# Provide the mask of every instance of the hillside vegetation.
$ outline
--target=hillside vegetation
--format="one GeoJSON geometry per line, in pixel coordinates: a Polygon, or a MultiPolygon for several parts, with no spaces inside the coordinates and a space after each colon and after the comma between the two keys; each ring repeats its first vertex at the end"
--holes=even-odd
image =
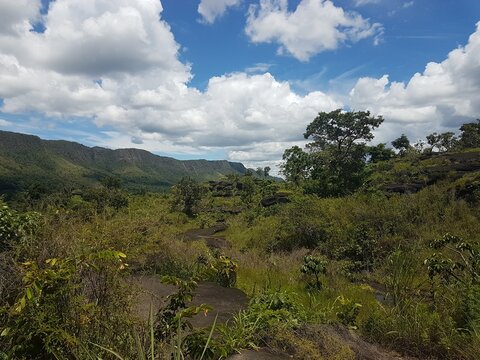
{"type": "Polygon", "coordinates": [[[190,160],[182,161],[167,157],[158,156],[143,150],[135,149],[125,149],[113,150],[97,147],[90,148],[74,142],[42,140],[36,136],[0,131],[0,192],[5,193],[12,193],[34,187],[50,190],[54,189],[58,190],[67,187],[93,186],[104,177],[113,176],[122,180],[125,188],[134,191],[163,191],[167,190],[184,176],[192,176],[201,181],[217,179],[223,175],[232,174],[244,174],[247,170],[242,164],[224,161],[190,160]]]}
{"type": "Polygon", "coordinates": [[[444,135],[450,142],[431,141],[430,146],[414,146],[401,137],[395,141],[397,153],[384,145],[366,146],[371,130],[382,122],[368,113],[332,113],[319,115],[323,120],[307,128],[306,138],[315,134],[314,143],[307,151],[299,148],[287,149],[283,169],[287,182],[256,178],[251,173],[226,175],[221,181],[201,182],[186,176],[167,193],[130,194],[116,178],[106,178],[92,189],[59,192],[37,200],[22,195],[0,207],[0,358],[13,359],[224,359],[240,351],[254,359],[267,351],[280,359],[291,356],[295,359],[480,359],[480,141],[470,141],[478,128],[462,130],[459,139],[444,135]],[[222,308],[233,300],[233,314],[222,308]],[[329,120],[331,127],[324,138],[323,126],[329,120]],[[359,137],[353,136],[352,127],[358,130],[359,137]],[[160,302],[159,295],[170,295],[160,302]]]}

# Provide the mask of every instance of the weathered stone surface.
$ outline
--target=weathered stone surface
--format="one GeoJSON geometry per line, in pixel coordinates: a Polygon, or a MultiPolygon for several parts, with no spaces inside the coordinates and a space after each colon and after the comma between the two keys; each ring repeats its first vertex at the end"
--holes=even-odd
{"type": "MultiPolygon", "coordinates": [[[[191,321],[192,325],[197,328],[206,327],[212,325],[217,314],[218,314],[217,323],[224,323],[241,310],[245,309],[248,304],[248,299],[245,293],[238,289],[232,288],[226,288],[212,282],[201,282],[195,291],[194,298],[191,304],[197,306],[201,304],[207,304],[214,309],[206,314],[202,313],[195,316],[191,321]]],[[[158,276],[150,275],[145,276],[131,276],[129,280],[132,285],[138,287],[139,292],[134,305],[134,310],[137,317],[142,320],[148,321],[150,312],[151,305],[155,315],[164,303],[166,297],[176,291],[175,286],[163,284],[158,276]]]]}
{"type": "Polygon", "coordinates": [[[281,193],[277,193],[277,194],[263,198],[261,201],[261,205],[264,207],[268,207],[279,204],[289,203],[290,201],[287,194],[281,193]]]}
{"type": "Polygon", "coordinates": [[[202,229],[195,229],[189,230],[186,232],[180,235],[180,239],[187,241],[191,241],[200,240],[206,237],[210,237],[217,233],[225,230],[228,228],[227,224],[223,222],[220,222],[215,225],[211,227],[202,229]]]}

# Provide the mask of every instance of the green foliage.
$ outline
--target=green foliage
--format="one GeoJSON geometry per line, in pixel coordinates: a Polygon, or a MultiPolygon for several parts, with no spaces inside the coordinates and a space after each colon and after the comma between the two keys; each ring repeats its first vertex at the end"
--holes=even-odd
{"type": "Polygon", "coordinates": [[[203,304],[199,306],[188,306],[187,304],[193,300],[193,293],[197,286],[197,283],[193,280],[189,280],[185,281],[172,276],[164,276],[161,281],[167,284],[174,285],[179,288],[176,293],[169,295],[166,299],[166,303],[159,311],[156,316],[155,335],[156,340],[170,341],[178,332],[188,329],[192,330],[193,327],[188,319],[201,312],[205,312],[210,309],[208,306],[203,304]]]}
{"type": "Polygon", "coordinates": [[[299,307],[289,294],[285,292],[268,292],[256,296],[252,298],[247,309],[238,313],[226,325],[220,325],[218,329],[220,346],[223,353],[230,354],[246,348],[251,348],[255,349],[267,339],[271,337],[272,333],[280,329],[292,329],[300,324],[301,313],[299,307]]]}
{"type": "Polygon", "coordinates": [[[237,278],[237,272],[238,264],[227,256],[218,254],[219,255],[214,254],[213,259],[210,260],[205,258],[203,262],[206,266],[205,274],[204,275],[207,279],[215,282],[219,284],[224,287],[235,287],[237,278]]]}
{"type": "Polygon", "coordinates": [[[366,227],[361,225],[354,228],[351,232],[347,242],[336,250],[336,258],[342,260],[346,260],[348,261],[345,266],[346,275],[350,277],[355,273],[373,270],[377,256],[378,251],[376,238],[366,227]]]}
{"type": "Polygon", "coordinates": [[[425,358],[433,357],[443,359],[475,359],[475,357],[462,356],[462,347],[469,347],[473,345],[465,343],[466,339],[456,329],[452,318],[447,314],[429,310],[429,305],[412,300],[404,304],[390,308],[385,307],[374,309],[361,328],[363,333],[367,338],[393,347],[409,354],[425,358]]]}
{"type": "Polygon", "coordinates": [[[124,260],[126,256],[122,252],[112,251],[105,251],[78,258],[67,258],[63,259],[55,258],[48,259],[42,264],[32,261],[22,263],[23,273],[23,284],[22,289],[15,303],[3,309],[8,316],[6,325],[1,334],[8,347],[8,354],[14,358],[32,358],[45,359],[54,357],[67,358],[76,358],[81,339],[88,336],[88,332],[83,332],[88,329],[92,330],[101,323],[102,327],[106,326],[102,310],[103,306],[108,306],[106,293],[94,291],[99,290],[96,284],[91,283],[92,294],[84,293],[83,273],[91,271],[98,275],[106,274],[106,266],[108,262],[108,272],[117,272],[125,268],[124,260]]]}
{"type": "Polygon", "coordinates": [[[349,152],[358,141],[369,141],[373,139],[372,130],[378,127],[383,121],[383,117],[371,117],[369,111],[349,112],[344,112],[340,109],[328,113],[324,112],[319,113],[312,123],[308,125],[304,135],[305,139],[312,138],[314,142],[308,145],[309,147],[321,150],[326,150],[334,146],[343,157],[347,157],[349,152]]]}
{"type": "Polygon", "coordinates": [[[286,149],[284,153],[282,158],[284,162],[281,166],[281,170],[287,181],[292,182],[298,186],[303,180],[308,179],[311,166],[311,162],[309,154],[305,152],[298,146],[293,146],[292,148],[286,149]]]}
{"type": "Polygon", "coordinates": [[[307,145],[313,152],[311,178],[314,182],[313,187],[309,191],[322,196],[336,196],[343,195],[353,192],[362,184],[364,176],[365,160],[367,152],[365,143],[374,138],[372,131],[383,123],[383,117],[371,117],[369,112],[343,112],[339,109],[328,113],[319,113],[312,123],[308,125],[304,135],[306,139],[312,138],[313,142],[307,145]]]}
{"type": "Polygon", "coordinates": [[[321,290],[323,286],[320,280],[319,276],[325,274],[326,272],[327,261],[321,258],[312,255],[304,256],[303,264],[300,270],[303,274],[314,277],[314,281],[307,284],[307,288],[310,290],[321,290]]]}
{"type": "Polygon", "coordinates": [[[367,147],[367,153],[369,156],[369,162],[372,163],[376,163],[384,161],[387,161],[394,157],[395,154],[393,150],[389,148],[387,148],[385,143],[381,143],[375,146],[371,146],[367,147]]]}
{"type": "Polygon", "coordinates": [[[263,168],[263,175],[264,177],[268,177],[271,170],[271,167],[267,166],[263,168]]]}
{"type": "Polygon", "coordinates": [[[197,211],[197,207],[204,193],[204,189],[195,179],[188,177],[184,177],[172,189],[173,199],[173,207],[185,213],[188,217],[193,217],[197,211]]]}
{"type": "Polygon", "coordinates": [[[442,238],[434,240],[430,245],[433,249],[442,250],[446,252],[436,252],[426,259],[425,263],[428,269],[429,275],[432,278],[440,276],[444,282],[457,281],[465,285],[479,284],[480,280],[480,250],[478,245],[464,241],[460,238],[450,234],[445,234],[442,238]]]}
{"type": "Polygon", "coordinates": [[[383,122],[383,117],[372,117],[369,112],[343,112],[339,109],[328,113],[322,111],[307,127],[304,137],[314,141],[306,146],[310,149],[310,153],[305,152],[297,146],[287,149],[283,156],[284,163],[282,166],[282,170],[288,181],[292,181],[297,185],[306,180],[305,189],[307,193],[312,193],[322,196],[341,196],[355,191],[363,182],[366,157],[367,153],[366,142],[373,139],[372,131],[383,122]]]}
{"type": "Polygon", "coordinates": [[[478,120],[475,122],[463,124],[460,128],[461,133],[460,135],[460,139],[459,143],[462,148],[480,148],[480,119],[476,119],[478,120]]]}
{"type": "Polygon", "coordinates": [[[400,137],[392,141],[391,143],[394,148],[398,150],[400,155],[405,155],[408,149],[409,150],[411,147],[410,142],[408,138],[405,134],[402,134],[400,137]]]}
{"type": "Polygon", "coordinates": [[[243,203],[247,204],[251,204],[253,201],[254,197],[256,193],[256,189],[255,182],[253,177],[250,173],[246,173],[243,177],[239,178],[240,190],[240,197],[243,203]]]}
{"type": "Polygon", "coordinates": [[[453,132],[447,132],[439,134],[435,132],[426,137],[427,141],[431,148],[430,150],[432,151],[436,148],[438,152],[443,152],[448,151],[455,147],[459,140],[455,137],[453,132]]]}
{"type": "Polygon", "coordinates": [[[16,242],[20,241],[22,238],[33,235],[39,226],[40,214],[34,212],[28,213],[19,213],[11,209],[0,199],[0,252],[8,249],[16,242]]]}
{"type": "Polygon", "coordinates": [[[353,300],[346,298],[343,296],[339,296],[335,301],[334,306],[337,310],[336,315],[342,324],[352,329],[357,329],[357,318],[360,312],[362,305],[353,301],[353,300]]]}
{"type": "Polygon", "coordinates": [[[121,187],[121,179],[117,177],[113,176],[106,176],[100,181],[103,187],[110,190],[116,189],[120,189],[121,187]]]}
{"type": "Polygon", "coordinates": [[[97,187],[91,188],[85,191],[82,195],[83,199],[94,204],[96,211],[100,213],[105,211],[108,206],[116,210],[127,207],[128,205],[128,197],[126,193],[118,188],[114,187],[109,187],[103,186],[101,187],[97,187]]]}
{"type": "Polygon", "coordinates": [[[399,249],[397,249],[388,256],[386,263],[385,286],[386,284],[387,292],[391,297],[394,305],[405,302],[413,296],[414,285],[416,276],[418,276],[417,271],[418,270],[415,265],[415,258],[413,252],[409,252],[399,249]]]}
{"type": "Polygon", "coordinates": [[[291,204],[285,205],[279,215],[280,221],[278,227],[278,232],[275,238],[274,243],[270,245],[274,250],[285,251],[290,251],[294,249],[303,247],[313,249],[321,244],[326,242],[328,238],[326,221],[324,217],[323,209],[318,208],[318,203],[313,199],[303,197],[299,199],[294,199],[291,204]],[[312,216],[312,211],[316,211],[316,216],[312,216]]]}

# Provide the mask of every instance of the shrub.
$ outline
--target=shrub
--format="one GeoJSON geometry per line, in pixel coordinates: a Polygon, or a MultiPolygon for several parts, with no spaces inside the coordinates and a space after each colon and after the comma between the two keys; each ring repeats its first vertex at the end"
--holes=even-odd
{"type": "Polygon", "coordinates": [[[309,255],[304,257],[304,261],[300,271],[307,276],[314,277],[314,281],[312,283],[311,281],[307,283],[307,290],[319,290],[323,287],[321,282],[319,276],[326,273],[327,261],[315,256],[309,255]]]}
{"type": "Polygon", "coordinates": [[[40,214],[34,212],[22,214],[10,209],[1,199],[0,201],[0,252],[9,249],[14,243],[19,241],[24,237],[32,235],[38,228],[39,224],[40,214]]]}

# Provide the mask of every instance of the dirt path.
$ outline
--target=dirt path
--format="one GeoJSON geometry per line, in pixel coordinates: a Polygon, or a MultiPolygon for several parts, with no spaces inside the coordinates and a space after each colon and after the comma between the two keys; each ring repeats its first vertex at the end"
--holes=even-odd
{"type": "MultiPolygon", "coordinates": [[[[196,290],[192,305],[206,304],[212,306],[214,310],[205,315],[203,313],[199,314],[192,319],[192,324],[196,327],[206,327],[212,324],[218,313],[217,323],[224,323],[240,310],[245,309],[248,303],[247,296],[240,290],[232,288],[225,288],[211,282],[201,282],[196,290]]],[[[146,321],[148,320],[151,306],[155,314],[162,305],[165,297],[175,292],[175,286],[163,284],[158,276],[149,275],[147,276],[132,276],[130,279],[132,285],[138,287],[139,292],[134,310],[139,318],[146,321]]]]}

